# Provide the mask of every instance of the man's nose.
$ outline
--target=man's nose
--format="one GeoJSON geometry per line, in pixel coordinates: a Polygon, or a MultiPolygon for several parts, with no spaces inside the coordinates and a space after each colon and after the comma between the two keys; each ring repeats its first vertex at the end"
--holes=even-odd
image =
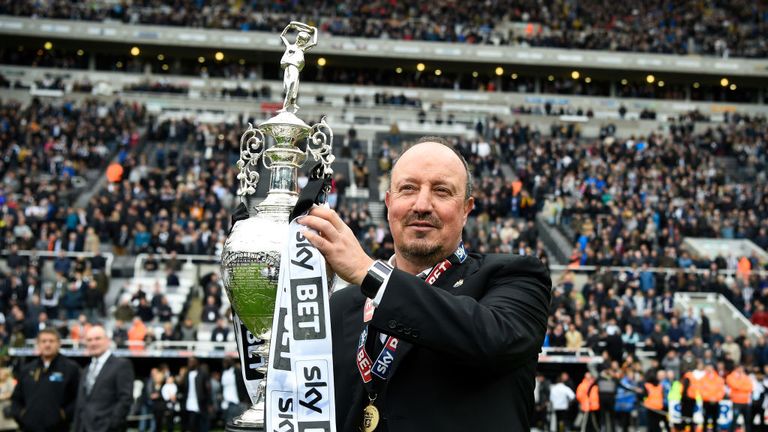
{"type": "Polygon", "coordinates": [[[427,187],[422,187],[419,191],[413,204],[412,211],[419,213],[430,213],[432,209],[432,194],[431,190],[427,187]]]}

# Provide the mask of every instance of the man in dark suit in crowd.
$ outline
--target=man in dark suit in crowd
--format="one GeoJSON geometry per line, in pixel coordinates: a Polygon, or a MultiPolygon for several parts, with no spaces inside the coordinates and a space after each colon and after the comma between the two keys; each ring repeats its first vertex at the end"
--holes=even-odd
{"type": "Polygon", "coordinates": [[[209,414],[211,401],[211,382],[209,373],[206,365],[200,365],[198,359],[191,356],[188,360],[188,370],[179,383],[178,396],[185,421],[183,428],[186,431],[199,432],[207,432],[209,428],[210,422],[209,414]]]}
{"type": "Polygon", "coordinates": [[[331,311],[337,423],[339,431],[375,430],[380,431],[528,431],[534,403],[534,379],[538,356],[545,335],[551,283],[547,270],[537,258],[530,256],[466,254],[460,234],[474,203],[471,193],[471,179],[466,161],[441,138],[427,137],[403,153],[391,172],[391,185],[385,199],[388,210],[388,219],[395,246],[395,255],[387,262],[374,260],[365,254],[351,230],[333,211],[318,206],[300,221],[318,233],[306,232],[305,237],[318,248],[334,271],[352,285],[331,295],[331,311]]]}
{"type": "Polygon", "coordinates": [[[75,432],[125,431],[127,427],[126,419],[133,401],[133,388],[134,372],[130,360],[115,357],[109,348],[110,342],[103,326],[95,325],[88,330],[85,337],[86,347],[91,358],[90,365],[84,370],[79,388],[75,413],[75,432]]]}
{"type": "Polygon", "coordinates": [[[18,376],[18,382],[12,395],[11,411],[21,430],[28,431],[69,431],[74,412],[80,378],[80,369],[75,362],[59,354],[60,345],[60,334],[53,328],[44,328],[37,334],[37,346],[40,356],[24,366],[18,376]]]}

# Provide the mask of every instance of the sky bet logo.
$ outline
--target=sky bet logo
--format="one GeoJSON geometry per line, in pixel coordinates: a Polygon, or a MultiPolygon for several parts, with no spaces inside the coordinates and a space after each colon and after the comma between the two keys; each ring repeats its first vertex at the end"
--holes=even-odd
{"type": "Polygon", "coordinates": [[[329,432],[331,428],[331,410],[329,386],[327,379],[330,375],[327,362],[320,360],[314,361],[300,361],[296,363],[296,380],[298,384],[297,395],[291,392],[279,391],[271,391],[273,403],[278,407],[278,421],[272,432],[329,432]]]}
{"type": "Polygon", "coordinates": [[[244,348],[245,355],[243,356],[244,370],[246,380],[251,381],[263,378],[263,374],[255,370],[263,364],[263,359],[256,352],[263,343],[260,339],[254,336],[239,319],[237,321],[240,328],[239,334],[241,338],[241,343],[244,348]]]}
{"type": "MultiPolygon", "coordinates": [[[[324,294],[322,277],[311,277],[309,278],[291,279],[291,301],[293,309],[293,336],[295,340],[307,340],[324,339],[326,336],[324,302],[324,294]]],[[[296,232],[297,252],[291,260],[291,264],[310,271],[316,271],[310,261],[314,256],[312,245],[305,239],[301,232],[296,232]]]]}
{"type": "Polygon", "coordinates": [[[386,345],[379,355],[373,368],[373,374],[382,379],[386,380],[393,362],[394,360],[394,354],[398,343],[398,339],[390,336],[387,340],[386,345]]]}

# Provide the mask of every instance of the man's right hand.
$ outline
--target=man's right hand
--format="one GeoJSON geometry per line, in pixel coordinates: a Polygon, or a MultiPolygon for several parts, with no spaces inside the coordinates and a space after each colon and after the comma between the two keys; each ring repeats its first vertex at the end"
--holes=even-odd
{"type": "Polygon", "coordinates": [[[344,223],[336,212],[323,206],[316,206],[305,216],[298,219],[299,223],[315,230],[316,232],[307,230],[303,232],[304,237],[317,248],[323,255],[334,272],[342,279],[352,284],[360,285],[365,277],[374,260],[366,254],[352,230],[344,223]]]}

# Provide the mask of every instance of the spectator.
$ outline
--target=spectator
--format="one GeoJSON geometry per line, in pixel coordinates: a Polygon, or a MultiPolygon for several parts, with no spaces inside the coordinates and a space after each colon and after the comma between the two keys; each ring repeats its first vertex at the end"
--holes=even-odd
{"type": "Polygon", "coordinates": [[[582,426],[582,430],[587,430],[596,432],[600,432],[600,423],[599,419],[600,401],[598,393],[597,383],[590,372],[586,372],[582,381],[579,385],[576,391],[576,398],[579,402],[581,411],[583,415],[582,423],[587,427],[582,426]]]}
{"type": "Polygon", "coordinates": [[[136,316],[146,323],[151,322],[154,318],[154,314],[153,309],[150,305],[146,297],[142,297],[139,301],[138,306],[136,310],[136,316]]]}
{"type": "Polygon", "coordinates": [[[193,340],[191,341],[197,340],[197,331],[193,324],[192,319],[187,317],[183,322],[183,323],[180,327],[180,340],[193,340]]]}
{"type": "Polygon", "coordinates": [[[751,411],[753,383],[749,376],[744,372],[744,368],[737,362],[733,371],[726,377],[726,383],[730,391],[730,398],[733,404],[733,418],[729,431],[734,432],[739,416],[743,416],[744,432],[751,432],[754,418],[751,411]]]}
{"type": "Polygon", "coordinates": [[[20,428],[12,417],[12,412],[11,397],[14,391],[16,384],[11,373],[10,369],[4,367],[0,369],[0,430],[16,430],[20,428]]]}
{"type": "Polygon", "coordinates": [[[128,332],[125,328],[125,324],[122,320],[116,319],[112,331],[112,340],[118,348],[127,348],[128,346],[129,336],[128,332]]]}
{"type": "Polygon", "coordinates": [[[726,358],[731,360],[735,364],[741,364],[741,349],[737,343],[735,343],[733,337],[729,335],[725,337],[725,343],[721,346],[726,358]]]}
{"type": "Polygon", "coordinates": [[[164,323],[170,322],[174,315],[172,310],[169,304],[167,297],[161,296],[160,304],[157,308],[156,315],[159,322],[164,323]]]}
{"type": "Polygon", "coordinates": [[[90,429],[97,425],[107,423],[106,428],[114,430],[125,430],[125,424],[132,402],[132,387],[134,375],[131,363],[127,360],[114,357],[109,349],[109,340],[103,327],[99,326],[93,326],[86,335],[86,341],[87,349],[92,357],[91,364],[84,373],[78,388],[77,402],[75,410],[74,425],[75,432],[82,432],[90,429]]]}
{"type": "Polygon", "coordinates": [[[712,430],[717,428],[718,420],[720,413],[720,403],[723,399],[725,394],[725,386],[723,378],[719,376],[712,365],[707,365],[705,369],[705,373],[701,380],[701,388],[700,386],[701,397],[703,401],[704,421],[705,429],[711,426],[712,430]]]}
{"type": "Polygon", "coordinates": [[[75,406],[80,378],[80,369],[75,362],[60,355],[60,335],[54,329],[43,329],[37,337],[37,347],[40,353],[40,357],[25,365],[18,375],[19,382],[13,392],[11,412],[21,428],[25,430],[47,430],[68,431],[75,412],[75,406]]]}
{"type": "Polygon", "coordinates": [[[168,322],[163,324],[163,331],[161,335],[161,341],[175,341],[180,340],[180,335],[175,331],[172,323],[168,322]]]}
{"type": "Polygon", "coordinates": [[[198,360],[194,357],[190,357],[188,361],[188,370],[181,380],[178,387],[178,399],[185,414],[186,423],[183,427],[184,430],[188,430],[196,432],[208,430],[209,422],[209,414],[211,391],[211,387],[210,378],[205,365],[200,365],[198,360]]]}
{"type": "Polygon", "coordinates": [[[233,419],[241,414],[248,409],[250,400],[247,394],[242,378],[239,359],[226,357],[223,361],[223,372],[221,377],[222,393],[222,405],[224,421],[225,425],[230,423],[233,419]]]}
{"type": "Polygon", "coordinates": [[[364,153],[358,152],[354,160],[353,165],[353,171],[355,184],[358,188],[367,189],[368,187],[368,178],[369,172],[366,158],[364,153]]]}
{"type": "Polygon", "coordinates": [[[144,322],[139,316],[133,318],[132,324],[128,331],[128,345],[130,350],[135,351],[143,351],[145,348],[145,339],[148,333],[148,330],[144,322]]]}
{"type": "Polygon", "coordinates": [[[167,376],[165,379],[165,383],[161,390],[161,394],[166,404],[167,409],[166,412],[166,423],[167,431],[169,432],[173,431],[174,419],[176,413],[180,412],[180,409],[177,397],[178,395],[178,387],[173,376],[167,376]]]}
{"type": "Polygon", "coordinates": [[[576,396],[572,389],[566,384],[569,380],[568,374],[563,371],[558,378],[557,383],[553,385],[550,391],[550,398],[551,408],[554,412],[555,416],[556,425],[555,429],[559,431],[562,430],[569,430],[570,420],[568,416],[571,402],[576,398],[576,396]]]}
{"type": "Polygon", "coordinates": [[[573,326],[569,326],[568,330],[565,335],[566,341],[566,347],[570,349],[577,349],[582,347],[584,343],[581,333],[577,330],[576,326],[571,325],[573,326]]]}
{"type": "Polygon", "coordinates": [[[216,299],[212,296],[207,296],[206,303],[202,310],[201,317],[201,321],[205,323],[215,323],[219,318],[219,308],[216,304],[216,299]]]}
{"type": "Polygon", "coordinates": [[[219,318],[216,322],[216,326],[213,330],[211,336],[211,341],[220,343],[228,340],[229,333],[231,325],[227,325],[224,319],[219,318]]]}
{"type": "Polygon", "coordinates": [[[126,297],[121,297],[120,302],[114,313],[114,318],[121,321],[126,322],[130,321],[134,318],[134,313],[133,309],[130,304],[130,299],[126,297]]]}

